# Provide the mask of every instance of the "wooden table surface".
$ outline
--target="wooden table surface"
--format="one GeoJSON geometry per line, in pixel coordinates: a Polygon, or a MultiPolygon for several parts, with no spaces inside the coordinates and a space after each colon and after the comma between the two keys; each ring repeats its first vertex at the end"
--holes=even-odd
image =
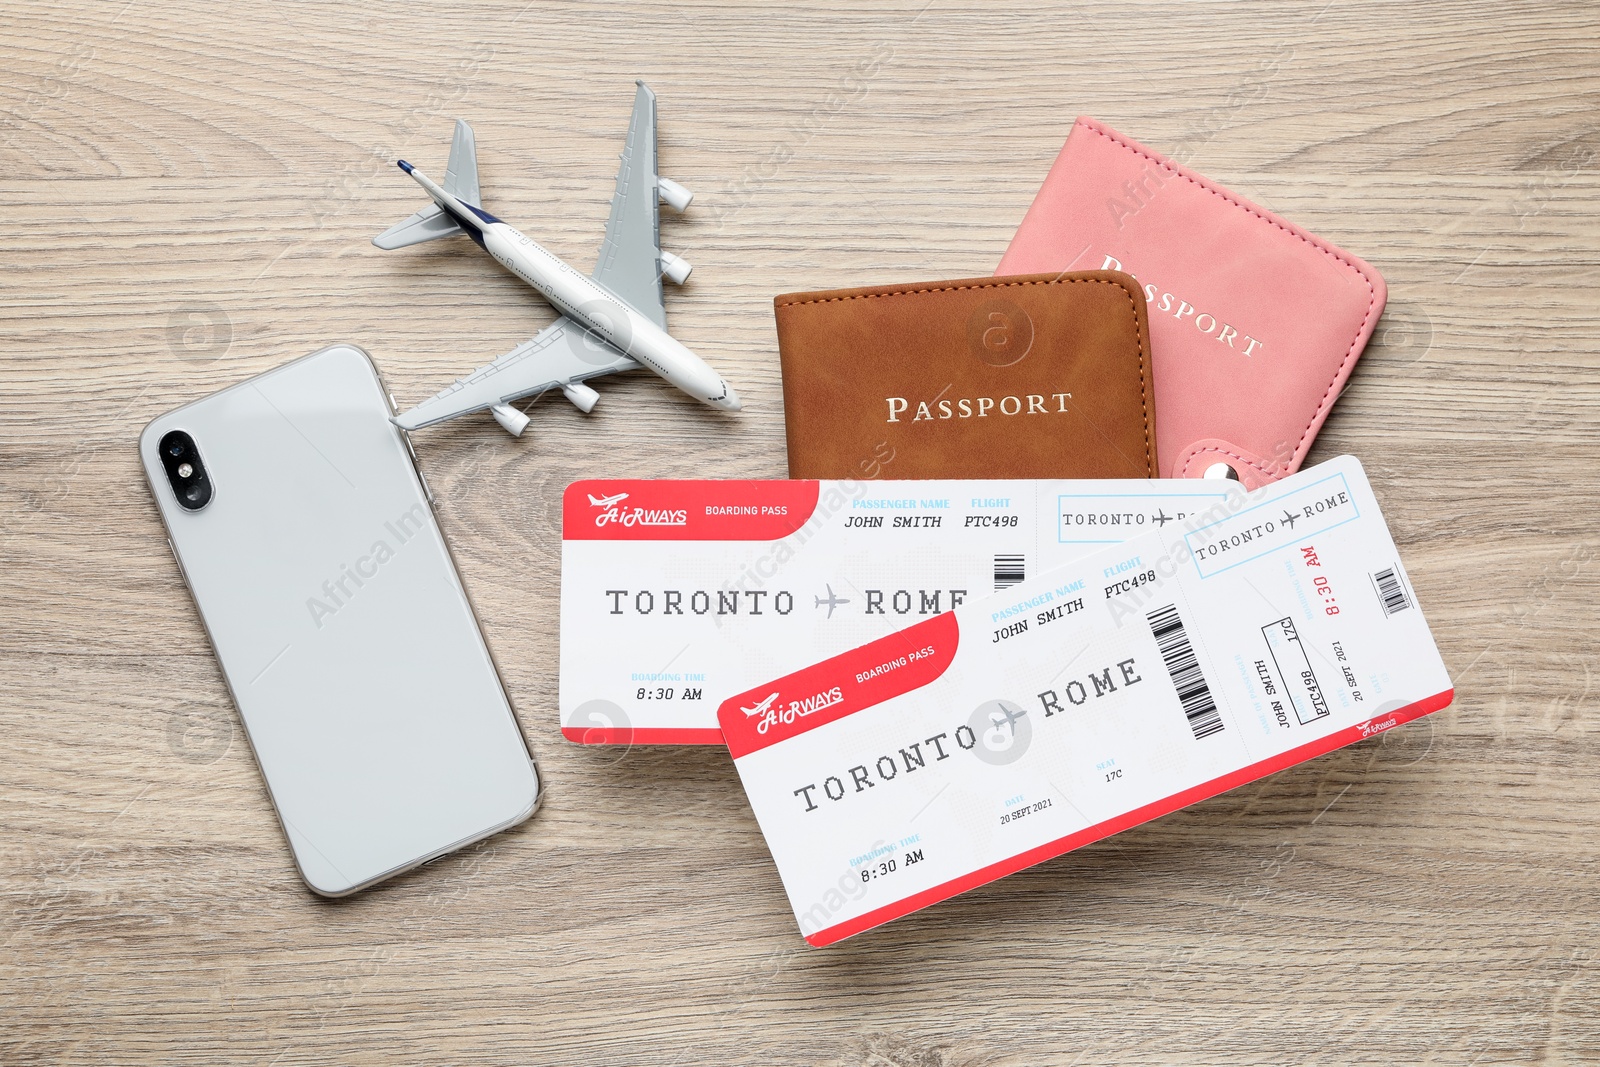
{"type": "Polygon", "coordinates": [[[1600,294],[1600,10],[1585,3],[1031,3],[609,4],[9,3],[0,15],[0,1063],[362,1063],[633,1064],[1566,1063],[1600,1060],[1600,736],[1595,645],[1600,294]],[[1366,258],[1389,279],[1389,310],[1310,458],[1357,453],[1371,474],[1459,692],[1450,710],[1097,844],[827,950],[804,946],[729,759],[719,750],[585,750],[562,741],[555,720],[560,490],[578,476],[783,476],[783,426],[771,296],[784,291],[990,273],[1077,114],[1093,115],[1366,258]],[[546,398],[521,441],[476,417],[418,435],[420,457],[550,790],[534,820],[453,858],[341,903],[318,900],[300,884],[135,458],[135,435],[155,414],[336,340],[368,348],[403,403],[415,402],[553,318],[543,301],[461,241],[385,255],[368,238],[419,204],[395,156],[441,171],[455,115],[476,124],[487,205],[583,268],[596,254],[636,76],[659,92],[662,171],[699,195],[662,236],[698,269],[667,301],[674,332],[738,384],[744,415],[716,420],[648,375],[609,380],[593,416],[546,398]]]}

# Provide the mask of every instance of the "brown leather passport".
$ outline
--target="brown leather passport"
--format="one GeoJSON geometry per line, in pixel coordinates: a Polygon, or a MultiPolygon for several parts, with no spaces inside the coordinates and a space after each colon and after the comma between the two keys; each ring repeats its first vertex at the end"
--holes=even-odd
{"type": "Polygon", "coordinates": [[[1133,277],[1118,271],[1084,271],[787,294],[774,300],[783,382],[789,469],[792,478],[1109,478],[1157,476],[1149,337],[1144,294],[1133,277]]]}

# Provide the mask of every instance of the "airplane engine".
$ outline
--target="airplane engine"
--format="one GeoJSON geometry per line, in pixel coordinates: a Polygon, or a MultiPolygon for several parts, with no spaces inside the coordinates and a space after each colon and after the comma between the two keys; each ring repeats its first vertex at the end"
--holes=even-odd
{"type": "Polygon", "coordinates": [[[580,382],[570,382],[562,386],[563,395],[576,407],[582,412],[587,413],[591,412],[600,399],[600,394],[594,389],[580,382]]]}
{"type": "Polygon", "coordinates": [[[676,211],[683,212],[690,204],[694,195],[689,189],[671,180],[658,176],[657,182],[660,201],[669,205],[676,211]]]}
{"type": "Polygon", "coordinates": [[[504,404],[498,404],[491,407],[490,411],[496,422],[509,433],[519,437],[530,421],[528,416],[510,405],[504,404]]]}
{"type": "Polygon", "coordinates": [[[660,254],[660,263],[663,276],[676,284],[681,285],[686,282],[692,271],[692,266],[688,261],[664,251],[660,254]]]}

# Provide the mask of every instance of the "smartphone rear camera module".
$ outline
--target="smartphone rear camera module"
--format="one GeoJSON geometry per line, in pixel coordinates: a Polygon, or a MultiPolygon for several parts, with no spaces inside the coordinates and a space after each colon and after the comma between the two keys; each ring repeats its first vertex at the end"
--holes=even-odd
{"type": "Polygon", "coordinates": [[[179,504],[187,510],[198,511],[208,504],[213,494],[212,485],[192,437],[182,430],[172,430],[162,437],[158,450],[167,476],[179,504]]]}

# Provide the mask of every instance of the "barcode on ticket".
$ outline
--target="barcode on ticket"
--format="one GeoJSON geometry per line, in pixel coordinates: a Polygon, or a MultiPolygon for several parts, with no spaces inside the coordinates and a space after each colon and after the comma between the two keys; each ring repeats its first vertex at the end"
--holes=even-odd
{"type": "Polygon", "coordinates": [[[1167,670],[1177,692],[1183,712],[1196,738],[1201,739],[1223,731],[1224,724],[1175,605],[1169,605],[1147,614],[1147,618],[1167,670]]]}
{"type": "Polygon", "coordinates": [[[998,591],[1020,583],[1025,580],[1024,555],[995,555],[994,560],[994,589],[998,591]]]}
{"type": "Polygon", "coordinates": [[[1372,581],[1380,599],[1385,616],[1391,616],[1412,606],[1410,597],[1394,566],[1379,571],[1372,575],[1372,581]]]}

